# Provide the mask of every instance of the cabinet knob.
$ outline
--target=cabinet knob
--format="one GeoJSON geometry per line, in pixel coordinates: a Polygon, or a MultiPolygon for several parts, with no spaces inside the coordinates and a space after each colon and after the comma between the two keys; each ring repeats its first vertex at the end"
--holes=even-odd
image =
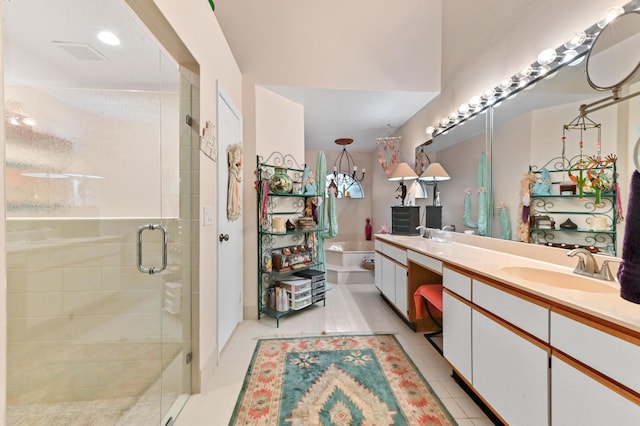
{"type": "Polygon", "coordinates": [[[227,234],[220,234],[219,237],[219,241],[221,242],[230,240],[229,239],[229,235],[227,234]]]}

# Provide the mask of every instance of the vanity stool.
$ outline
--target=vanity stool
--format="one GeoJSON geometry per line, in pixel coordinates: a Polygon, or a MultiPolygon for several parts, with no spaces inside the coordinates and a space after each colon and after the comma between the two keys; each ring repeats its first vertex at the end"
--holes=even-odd
{"type": "Polygon", "coordinates": [[[442,326],[443,298],[443,286],[439,283],[435,283],[433,284],[425,284],[418,287],[413,296],[416,309],[416,318],[421,319],[426,309],[426,312],[439,329],[431,332],[425,333],[424,336],[439,353],[443,356],[443,350],[433,341],[432,337],[442,334],[442,326]],[[440,318],[436,318],[432,310],[437,310],[440,314],[440,318]]]}

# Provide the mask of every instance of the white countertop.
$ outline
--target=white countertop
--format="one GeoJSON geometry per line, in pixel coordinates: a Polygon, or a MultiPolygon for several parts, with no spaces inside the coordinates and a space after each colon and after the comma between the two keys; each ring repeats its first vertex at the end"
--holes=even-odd
{"type": "MultiPolygon", "coordinates": [[[[376,239],[392,243],[506,284],[547,300],[552,304],[564,306],[586,313],[640,333],[640,305],[622,299],[619,294],[619,283],[599,280],[573,274],[573,268],[506,253],[501,251],[454,242],[440,242],[416,236],[406,236],[387,234],[376,234],[376,239]],[[509,267],[535,268],[531,276],[515,275],[509,271],[509,267]],[[546,276],[557,272],[567,274],[567,279],[554,286],[546,276]],[[589,290],[562,288],[572,281],[584,286],[589,290]],[[534,275],[540,269],[540,278],[534,275]]],[[[562,252],[556,249],[548,250],[557,250],[557,256],[565,256],[562,252]]],[[[572,261],[577,264],[575,257],[572,261]]]]}

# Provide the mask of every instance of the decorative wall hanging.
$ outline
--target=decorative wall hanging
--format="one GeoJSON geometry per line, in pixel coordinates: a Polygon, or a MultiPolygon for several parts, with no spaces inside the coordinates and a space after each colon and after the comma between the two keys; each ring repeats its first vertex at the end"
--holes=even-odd
{"type": "Polygon", "coordinates": [[[241,144],[234,144],[229,147],[227,157],[228,155],[228,168],[229,172],[228,181],[227,208],[227,216],[228,220],[233,221],[237,220],[241,216],[240,185],[242,178],[242,164],[243,148],[241,144]]]}
{"type": "Polygon", "coordinates": [[[377,154],[378,160],[384,171],[387,175],[390,178],[393,172],[400,162],[399,145],[400,145],[401,137],[386,137],[377,139],[377,154]]]}
{"type": "Polygon", "coordinates": [[[206,124],[203,130],[203,134],[200,138],[200,149],[204,154],[210,158],[215,162],[217,161],[217,143],[215,133],[215,125],[210,121],[206,121],[206,124]]]}
{"type": "Polygon", "coordinates": [[[535,181],[535,174],[528,172],[530,173],[525,174],[521,182],[520,195],[521,199],[520,204],[520,212],[521,214],[518,223],[518,240],[524,242],[530,242],[530,220],[529,222],[531,197],[530,190],[533,181],[535,181]]]}

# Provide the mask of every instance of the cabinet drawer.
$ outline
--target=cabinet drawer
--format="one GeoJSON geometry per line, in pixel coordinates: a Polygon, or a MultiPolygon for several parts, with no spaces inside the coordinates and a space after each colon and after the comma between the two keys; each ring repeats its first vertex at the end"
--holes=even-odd
{"type": "Polygon", "coordinates": [[[471,301],[471,278],[467,276],[452,270],[444,267],[442,272],[443,274],[443,287],[446,288],[464,298],[471,301]]]}
{"type": "Polygon", "coordinates": [[[627,341],[568,317],[552,311],[551,316],[551,331],[550,340],[551,346],[582,362],[605,375],[637,392],[640,392],[640,348],[638,344],[627,341]]]}
{"type": "Polygon", "coordinates": [[[517,327],[545,342],[549,342],[549,308],[538,305],[479,281],[473,279],[473,302],[477,305],[517,327]]]}
{"type": "Polygon", "coordinates": [[[385,244],[383,247],[383,254],[401,264],[407,266],[407,251],[391,245],[385,244]]]}
{"type": "Polygon", "coordinates": [[[440,274],[442,274],[443,265],[442,267],[442,261],[432,258],[410,250],[407,251],[407,256],[409,260],[424,267],[440,274]]]}
{"type": "Polygon", "coordinates": [[[381,252],[383,251],[383,247],[384,243],[381,241],[377,239],[376,239],[374,243],[375,251],[381,252]]]}

